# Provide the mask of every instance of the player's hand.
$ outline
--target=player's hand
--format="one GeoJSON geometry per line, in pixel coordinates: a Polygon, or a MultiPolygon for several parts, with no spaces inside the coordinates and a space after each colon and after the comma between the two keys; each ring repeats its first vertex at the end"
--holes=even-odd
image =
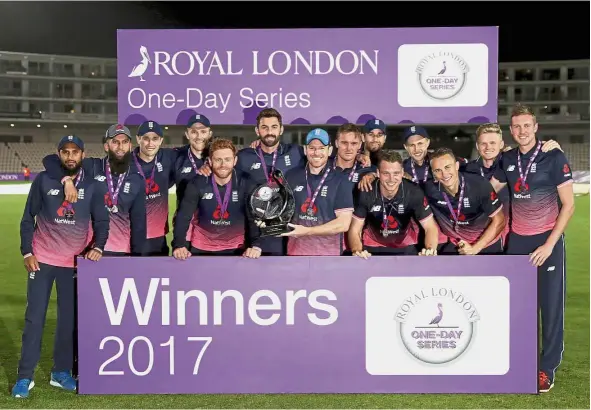
{"type": "Polygon", "coordinates": [[[76,188],[72,179],[69,179],[64,182],[64,188],[65,200],[69,202],[70,203],[76,203],[77,201],[78,193],[76,188]]]}
{"type": "Polygon", "coordinates": [[[374,173],[366,173],[361,179],[358,184],[358,187],[360,191],[364,192],[368,192],[372,190],[372,184],[375,180],[376,178],[376,174],[374,173]]]}
{"type": "Polygon", "coordinates": [[[533,266],[539,267],[543,265],[550,256],[552,252],[553,247],[547,244],[544,244],[536,249],[535,251],[530,254],[530,262],[532,262],[533,266]]]}
{"type": "Polygon", "coordinates": [[[185,260],[191,256],[191,254],[189,250],[185,247],[181,247],[173,250],[173,257],[178,260],[185,260]]]}
{"type": "Polygon", "coordinates": [[[411,181],[413,180],[413,177],[409,174],[406,172],[405,173],[404,171],[403,178],[407,179],[411,181]]]}
{"type": "Polygon", "coordinates": [[[363,168],[371,166],[371,160],[369,155],[366,155],[362,153],[358,153],[360,154],[357,154],[356,159],[363,168]]]}
{"type": "Polygon", "coordinates": [[[370,256],[371,258],[371,253],[365,250],[361,250],[363,251],[356,251],[352,252],[353,256],[361,257],[362,258],[367,260],[370,256]]]}
{"type": "Polygon", "coordinates": [[[437,254],[437,249],[425,248],[423,248],[421,252],[418,253],[419,256],[436,256],[437,254]]]}
{"type": "Polygon", "coordinates": [[[545,153],[546,152],[556,149],[560,150],[562,153],[563,151],[561,147],[557,142],[553,140],[550,140],[548,141],[543,142],[542,146],[541,151],[545,153]]]}
{"type": "Polygon", "coordinates": [[[209,176],[213,173],[212,172],[210,165],[208,163],[204,163],[198,170],[197,173],[198,175],[209,176]]]}
{"type": "Polygon", "coordinates": [[[39,271],[40,271],[39,263],[38,262],[35,255],[31,255],[24,259],[24,265],[28,273],[39,271]]]}
{"type": "Polygon", "coordinates": [[[95,262],[101,259],[103,253],[96,249],[92,249],[86,253],[85,258],[95,262]]]}
{"type": "Polygon", "coordinates": [[[254,140],[250,145],[250,148],[256,149],[260,144],[260,139],[258,139],[254,140]]]}
{"type": "Polygon", "coordinates": [[[247,248],[243,254],[243,256],[247,258],[256,259],[260,257],[262,252],[261,248],[254,246],[256,247],[253,247],[247,248]]]}
{"type": "Polygon", "coordinates": [[[286,225],[293,230],[283,233],[279,236],[297,237],[304,236],[308,235],[309,231],[309,228],[301,225],[289,223],[286,225]]]}
{"type": "Polygon", "coordinates": [[[458,244],[457,248],[460,255],[477,255],[480,251],[477,247],[469,244],[468,242],[461,240],[458,244]]]}
{"type": "Polygon", "coordinates": [[[507,152],[511,150],[513,148],[509,145],[507,145],[503,148],[502,152],[507,152]]]}

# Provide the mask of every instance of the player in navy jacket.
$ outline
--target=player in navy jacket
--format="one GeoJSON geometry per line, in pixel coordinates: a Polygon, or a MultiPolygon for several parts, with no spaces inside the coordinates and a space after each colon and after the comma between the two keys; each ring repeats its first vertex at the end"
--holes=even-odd
{"type": "Polygon", "coordinates": [[[317,128],[307,134],[305,151],[308,163],[304,166],[292,170],[286,174],[286,180],[294,192],[296,211],[290,225],[292,231],[282,234],[288,237],[287,254],[293,256],[316,256],[341,255],[343,251],[343,235],[349,228],[351,221],[353,209],[353,186],[345,174],[335,171],[328,163],[328,159],[331,154],[330,138],[325,130],[317,128]]]}
{"type": "MultiPolygon", "coordinates": [[[[210,144],[213,134],[210,121],[207,117],[201,114],[194,114],[189,119],[186,126],[185,137],[188,141],[188,145],[178,148],[178,155],[173,169],[176,188],[176,209],[173,218],[173,225],[175,224],[175,220],[187,186],[193,178],[199,174],[199,170],[204,164],[208,154],[208,145],[210,144]]],[[[191,220],[187,234],[187,246],[190,247],[190,242],[194,220],[191,220]]]]}
{"type": "Polygon", "coordinates": [[[538,292],[542,326],[542,350],[540,355],[539,392],[548,392],[554,385],[556,371],[561,362],[564,351],[564,321],[566,277],[565,244],[564,233],[573,214],[575,206],[574,202],[572,170],[564,154],[559,149],[543,153],[542,142],[536,138],[538,124],[532,108],[518,104],[512,111],[510,128],[513,138],[519,147],[503,154],[502,160],[491,181],[498,193],[505,185],[509,189],[511,204],[511,224],[506,253],[516,255],[530,255],[531,263],[538,268],[538,292]]]}
{"type": "MultiPolygon", "coordinates": [[[[490,181],[499,167],[502,161],[503,152],[508,150],[504,144],[501,127],[495,123],[487,123],[479,126],[476,132],[476,145],[479,155],[477,159],[469,162],[465,168],[465,172],[480,175],[490,181]]],[[[497,193],[503,205],[503,211],[505,218],[505,227],[503,233],[504,242],[506,243],[510,227],[510,197],[508,187],[504,187],[497,193]]],[[[543,143],[542,148],[542,152],[547,152],[554,149],[560,149],[560,145],[556,142],[552,140],[543,143]]]]}
{"type": "Polygon", "coordinates": [[[367,192],[358,192],[356,196],[356,204],[352,222],[348,233],[353,255],[366,258],[374,254],[392,255],[397,254],[415,255],[419,252],[423,255],[435,255],[437,250],[438,228],[429,205],[421,188],[416,184],[403,177],[402,158],[395,150],[382,150],[379,155],[378,170],[379,177],[374,183],[374,190],[367,192]],[[417,249],[419,230],[418,223],[426,230],[425,249],[417,249]]]}
{"type": "Polygon", "coordinates": [[[424,192],[440,229],[450,240],[440,249],[439,254],[452,254],[473,255],[486,253],[491,254],[503,254],[502,232],[504,228],[504,216],[502,212],[502,204],[489,181],[480,176],[459,171],[459,163],[450,149],[440,148],[431,155],[431,166],[433,170],[434,180],[427,181],[424,185],[424,192]]]}
{"type": "MultiPolygon", "coordinates": [[[[302,167],[305,163],[305,154],[303,148],[296,144],[288,144],[281,142],[281,137],[284,131],[281,114],[273,108],[262,109],[257,118],[257,124],[255,131],[260,141],[259,146],[244,148],[238,152],[236,167],[237,174],[248,180],[251,185],[261,184],[268,180],[275,169],[281,170],[284,176],[291,169],[302,167]]],[[[285,255],[284,237],[261,237],[258,242],[262,250],[263,255],[285,255]]],[[[211,175],[211,169],[207,163],[200,171],[204,175],[211,175]]],[[[250,234],[250,236],[258,236],[258,231],[250,234]]]]}
{"type": "Polygon", "coordinates": [[[208,177],[201,175],[197,176],[189,182],[175,220],[173,246],[173,256],[178,259],[185,259],[191,255],[207,254],[220,255],[242,255],[245,251],[245,228],[248,220],[246,216],[247,196],[247,185],[245,180],[233,170],[237,161],[236,149],[230,140],[222,139],[215,139],[211,145],[209,159],[212,170],[212,175],[208,177]],[[197,212],[191,237],[191,253],[186,248],[186,233],[192,218],[197,212]]]}
{"type": "Polygon", "coordinates": [[[58,314],[54,351],[54,365],[52,369],[50,384],[71,391],[76,390],[76,383],[71,374],[74,356],[75,292],[74,275],[76,256],[84,254],[87,259],[98,261],[101,257],[109,235],[109,214],[103,203],[104,187],[85,174],[81,167],[85,144],[77,136],[66,136],[58,144],[59,157],[63,168],[73,178],[78,190],[78,201],[72,204],[66,201],[60,181],[49,177],[46,172],[41,172],[32,183],[21,222],[21,251],[28,274],[27,293],[27,304],[17,382],[11,392],[14,397],[28,397],[30,389],[34,386],[33,377],[41,352],[41,343],[47,308],[55,280],[58,298],[58,314]]]}
{"type": "MultiPolygon", "coordinates": [[[[87,175],[103,184],[106,191],[104,198],[104,203],[110,214],[110,235],[104,250],[104,256],[129,255],[141,255],[145,246],[147,226],[146,213],[146,203],[144,191],[144,183],[140,175],[132,170],[131,163],[131,134],[128,128],[119,124],[114,124],[108,128],[103,139],[104,146],[107,156],[103,158],[84,158],[83,163],[83,168],[87,175]]],[[[55,165],[60,163],[57,155],[51,155],[44,159],[47,171],[53,178],[62,179],[66,187],[73,187],[71,178],[65,177],[62,167],[55,165]]]]}
{"type": "MultiPolygon", "coordinates": [[[[143,178],[146,206],[147,239],[142,254],[146,255],[161,256],[168,255],[169,249],[166,240],[166,235],[169,231],[168,216],[168,189],[174,185],[174,174],[173,169],[179,153],[179,149],[161,148],[163,141],[163,131],[161,126],[154,121],[146,121],[139,126],[136,138],[139,146],[132,151],[130,172],[139,174],[143,178]]],[[[66,181],[65,190],[66,196],[70,201],[75,201],[76,191],[72,185],[66,181]]],[[[47,163],[50,158],[45,157],[43,163],[46,168],[51,165],[47,163]]],[[[94,163],[90,166],[95,167],[96,159],[93,159],[94,163]]]]}

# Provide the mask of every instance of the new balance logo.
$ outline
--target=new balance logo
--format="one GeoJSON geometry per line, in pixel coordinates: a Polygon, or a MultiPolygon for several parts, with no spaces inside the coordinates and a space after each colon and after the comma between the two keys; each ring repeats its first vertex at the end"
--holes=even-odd
{"type": "Polygon", "coordinates": [[[191,167],[184,167],[181,172],[183,174],[192,172],[191,171],[191,167]]]}
{"type": "Polygon", "coordinates": [[[548,267],[547,271],[551,272],[549,271],[553,271],[555,270],[555,266],[551,266],[549,267],[548,267]]]}
{"type": "Polygon", "coordinates": [[[370,212],[379,212],[381,209],[381,205],[375,205],[371,208],[370,212]]]}
{"type": "Polygon", "coordinates": [[[56,196],[58,195],[60,191],[56,189],[52,189],[47,192],[48,197],[49,196],[56,196]]]}
{"type": "Polygon", "coordinates": [[[510,165],[507,169],[507,171],[514,171],[515,167],[515,165],[510,165]]]}
{"type": "Polygon", "coordinates": [[[295,192],[299,192],[303,190],[303,186],[296,186],[294,190],[295,192]]]}
{"type": "Polygon", "coordinates": [[[202,199],[211,200],[213,197],[213,193],[204,193],[203,197],[202,198],[202,199]]]}
{"type": "Polygon", "coordinates": [[[106,178],[105,176],[99,175],[95,177],[95,181],[96,180],[100,182],[104,182],[106,178]]]}
{"type": "Polygon", "coordinates": [[[251,167],[251,170],[258,169],[260,169],[261,164],[260,162],[258,163],[253,163],[251,167]]]}

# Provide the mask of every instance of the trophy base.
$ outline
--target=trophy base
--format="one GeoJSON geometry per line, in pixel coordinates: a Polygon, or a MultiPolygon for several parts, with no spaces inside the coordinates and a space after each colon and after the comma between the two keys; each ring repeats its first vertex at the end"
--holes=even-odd
{"type": "Polygon", "coordinates": [[[268,226],[263,227],[265,228],[260,228],[261,233],[261,237],[278,236],[284,233],[289,232],[292,230],[286,223],[284,224],[279,224],[268,226]]]}

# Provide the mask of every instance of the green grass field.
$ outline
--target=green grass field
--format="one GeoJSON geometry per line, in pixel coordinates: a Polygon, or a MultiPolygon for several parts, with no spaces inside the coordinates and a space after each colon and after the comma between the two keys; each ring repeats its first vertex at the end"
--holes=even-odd
{"type": "Polygon", "coordinates": [[[589,408],[590,385],[589,374],[590,351],[589,334],[589,197],[579,197],[576,201],[577,210],[567,233],[568,288],[565,337],[566,345],[562,364],[558,371],[555,388],[545,395],[371,395],[202,395],[84,396],[63,392],[49,385],[49,377],[52,364],[52,350],[54,330],[56,324],[55,291],[48,313],[41,358],[35,377],[36,384],[28,400],[13,399],[10,395],[10,389],[15,381],[20,349],[24,312],[26,301],[26,276],[19,250],[19,224],[26,197],[22,195],[2,195],[0,199],[0,340],[0,388],[0,407],[23,408],[201,408],[205,407],[222,408],[589,408]]]}

